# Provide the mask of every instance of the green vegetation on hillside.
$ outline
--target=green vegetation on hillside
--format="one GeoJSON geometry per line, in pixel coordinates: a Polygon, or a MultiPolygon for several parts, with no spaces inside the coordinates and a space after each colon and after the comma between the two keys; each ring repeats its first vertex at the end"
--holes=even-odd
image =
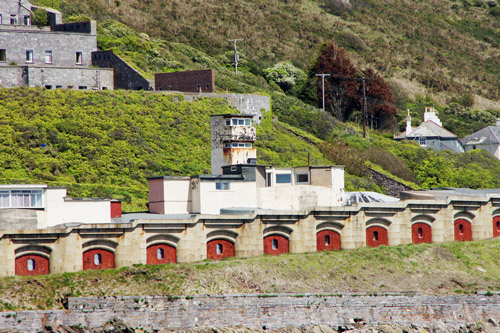
{"type": "Polygon", "coordinates": [[[32,277],[13,277],[0,279],[0,311],[23,309],[61,309],[65,298],[73,296],[174,295],[257,293],[265,295],[276,293],[312,293],[316,294],[373,293],[417,291],[427,294],[473,293],[477,291],[500,290],[500,248],[499,239],[482,241],[398,246],[300,254],[286,254],[278,256],[262,256],[251,258],[232,258],[217,262],[206,261],[196,263],[159,265],[155,266],[139,265],[110,270],[57,274],[32,277]]]}
{"type": "MultiPolygon", "coordinates": [[[[111,197],[124,199],[125,209],[145,210],[147,199],[147,177],[163,175],[186,175],[210,173],[210,137],[209,116],[213,114],[232,113],[238,112],[221,99],[202,99],[196,102],[185,102],[182,95],[170,95],[158,93],[122,91],[85,92],[79,91],[17,88],[13,89],[0,89],[0,127],[3,134],[0,140],[0,178],[2,182],[44,183],[68,187],[72,196],[85,196],[111,197]]],[[[271,116],[266,116],[258,132],[260,139],[258,143],[260,162],[281,165],[306,165],[307,153],[311,153],[312,161],[318,164],[327,164],[318,149],[272,123],[271,116]]]]}

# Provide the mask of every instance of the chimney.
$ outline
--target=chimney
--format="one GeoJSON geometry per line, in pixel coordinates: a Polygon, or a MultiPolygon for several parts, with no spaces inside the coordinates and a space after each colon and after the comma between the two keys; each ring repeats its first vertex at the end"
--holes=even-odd
{"type": "Polygon", "coordinates": [[[407,136],[412,132],[411,121],[410,111],[408,108],[407,112],[407,116],[406,131],[406,136],[407,136]]]}

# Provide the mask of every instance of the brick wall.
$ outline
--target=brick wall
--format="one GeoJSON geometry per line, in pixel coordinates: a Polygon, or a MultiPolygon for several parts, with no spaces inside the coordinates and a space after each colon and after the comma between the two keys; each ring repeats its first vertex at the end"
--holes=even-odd
{"type": "Polygon", "coordinates": [[[388,323],[399,325],[414,325],[427,328],[433,327],[440,331],[457,329],[469,323],[491,320],[497,323],[500,318],[500,298],[497,294],[492,296],[478,295],[437,296],[417,295],[390,295],[386,296],[350,295],[306,295],[281,294],[277,295],[240,295],[200,296],[175,298],[162,296],[131,296],[100,298],[94,297],[69,298],[68,310],[4,312],[0,314],[0,329],[33,332],[51,327],[79,325],[87,326],[89,330],[104,326],[110,320],[116,318],[120,319],[133,328],[142,328],[149,331],[164,329],[186,329],[197,326],[224,327],[241,326],[251,328],[279,329],[289,326],[300,327],[312,325],[325,325],[336,329],[340,327],[349,328],[378,325],[388,323]]]}
{"type": "Polygon", "coordinates": [[[466,220],[462,219],[458,219],[454,221],[454,226],[455,240],[458,241],[471,241],[472,239],[472,226],[470,222],[466,220]]]}
{"type": "Polygon", "coordinates": [[[340,250],[341,248],[341,239],[340,234],[331,230],[324,230],[319,232],[318,232],[316,236],[317,246],[317,250],[320,251],[327,250],[325,251],[340,250]]]}
{"type": "Polygon", "coordinates": [[[155,90],[168,90],[184,92],[201,92],[210,93],[215,91],[215,72],[210,69],[205,70],[189,71],[169,73],[159,73],[155,74],[155,90]]]}
{"type": "Polygon", "coordinates": [[[413,244],[430,243],[432,242],[432,230],[431,226],[425,223],[416,223],[412,225],[412,238],[413,244]]]}
{"type": "Polygon", "coordinates": [[[493,219],[493,237],[499,237],[500,235],[500,216],[495,216],[493,219]]]}
{"type": "Polygon", "coordinates": [[[388,245],[388,233],[386,229],[382,227],[378,226],[373,226],[366,229],[366,245],[370,247],[377,247],[381,245],[388,245]]]}
{"type": "Polygon", "coordinates": [[[26,276],[30,276],[39,275],[49,274],[49,260],[45,257],[38,255],[30,254],[19,257],[15,259],[15,271],[16,275],[26,276]],[[28,262],[31,261],[31,263],[28,262]]]}
{"type": "Polygon", "coordinates": [[[289,241],[286,237],[279,235],[271,235],[264,238],[264,254],[275,255],[283,254],[289,252],[289,241]],[[273,243],[274,241],[274,245],[273,247],[273,243]]]}
{"type": "Polygon", "coordinates": [[[83,270],[90,270],[109,269],[115,267],[114,262],[114,253],[110,251],[102,249],[93,249],[87,251],[83,253],[83,270]],[[96,265],[96,255],[100,256],[98,263],[96,265]]]}
{"type": "Polygon", "coordinates": [[[221,239],[218,239],[207,242],[207,259],[216,260],[220,260],[224,258],[231,257],[235,256],[234,244],[227,240],[221,239]],[[219,250],[222,250],[219,254],[219,250]]]}
{"type": "Polygon", "coordinates": [[[171,263],[176,263],[176,249],[170,245],[164,244],[158,244],[147,247],[147,264],[150,265],[162,264],[171,263]]]}

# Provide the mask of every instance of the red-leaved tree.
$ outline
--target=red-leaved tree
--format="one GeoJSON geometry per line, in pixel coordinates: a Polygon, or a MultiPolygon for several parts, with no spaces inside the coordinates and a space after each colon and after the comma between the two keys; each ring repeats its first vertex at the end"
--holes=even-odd
{"type": "MultiPolygon", "coordinates": [[[[320,54],[311,71],[316,74],[323,73],[332,75],[325,78],[325,109],[340,120],[343,121],[347,120],[354,109],[356,102],[356,69],[347,56],[345,50],[337,46],[332,42],[322,45],[320,50],[320,54]]],[[[321,81],[319,78],[317,81],[318,100],[320,107],[322,104],[322,88],[321,81]]]]}
{"type": "MultiPolygon", "coordinates": [[[[395,105],[395,100],[392,91],[385,81],[382,76],[377,73],[371,68],[367,68],[363,73],[363,75],[366,79],[366,87],[367,103],[366,107],[367,111],[368,121],[372,128],[383,129],[393,129],[396,124],[395,116],[397,112],[395,105]]],[[[358,105],[362,106],[362,91],[360,88],[358,95],[358,105]]]]}

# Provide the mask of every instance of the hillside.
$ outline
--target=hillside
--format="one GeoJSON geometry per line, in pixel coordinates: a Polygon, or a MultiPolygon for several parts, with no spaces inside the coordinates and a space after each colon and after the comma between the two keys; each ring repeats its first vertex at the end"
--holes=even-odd
{"type": "MultiPolygon", "coordinates": [[[[101,0],[60,0],[60,10],[69,15],[84,14],[99,20],[112,19],[128,24],[139,32],[171,42],[188,44],[230,64],[231,56],[231,45],[227,40],[233,38],[245,38],[244,42],[239,44],[244,68],[255,74],[262,74],[262,69],[284,60],[289,60],[306,70],[312,62],[321,43],[331,40],[348,49],[359,67],[371,66],[393,81],[395,85],[410,97],[431,94],[443,104],[453,99],[462,99],[464,95],[472,97],[475,102],[474,107],[479,109],[500,108],[498,102],[500,25],[498,8],[492,6],[495,1],[471,0],[447,0],[438,2],[383,0],[350,0],[350,6],[342,6],[340,0],[282,0],[241,2],[208,0],[187,2],[179,0],[171,1],[167,5],[161,0],[142,1],[130,0],[113,1],[101,0]]],[[[51,4],[53,0],[38,0],[51,4]]]]}
{"type": "MultiPolygon", "coordinates": [[[[124,199],[125,210],[145,210],[147,199],[147,177],[166,175],[210,174],[210,135],[209,118],[211,114],[232,113],[238,112],[219,99],[203,99],[197,102],[184,102],[182,96],[153,93],[122,91],[89,92],[18,88],[14,89],[0,89],[0,125],[3,135],[0,141],[0,178],[2,183],[47,183],[51,185],[68,186],[71,196],[94,196],[124,199]]],[[[261,139],[258,143],[259,159],[264,163],[283,165],[306,165],[307,153],[311,153],[313,164],[328,164],[316,147],[304,142],[273,123],[268,115],[257,133],[261,139]]]]}
{"type": "Polygon", "coordinates": [[[19,309],[52,309],[61,308],[66,296],[179,295],[254,293],[267,295],[275,293],[303,293],[322,294],[405,292],[421,292],[425,294],[459,294],[500,289],[500,252],[499,239],[484,241],[410,245],[300,254],[286,254],[278,256],[263,256],[252,258],[233,258],[219,262],[206,261],[188,264],[150,265],[136,265],[119,269],[60,274],[32,277],[13,277],[0,279],[0,311],[19,309]]]}

